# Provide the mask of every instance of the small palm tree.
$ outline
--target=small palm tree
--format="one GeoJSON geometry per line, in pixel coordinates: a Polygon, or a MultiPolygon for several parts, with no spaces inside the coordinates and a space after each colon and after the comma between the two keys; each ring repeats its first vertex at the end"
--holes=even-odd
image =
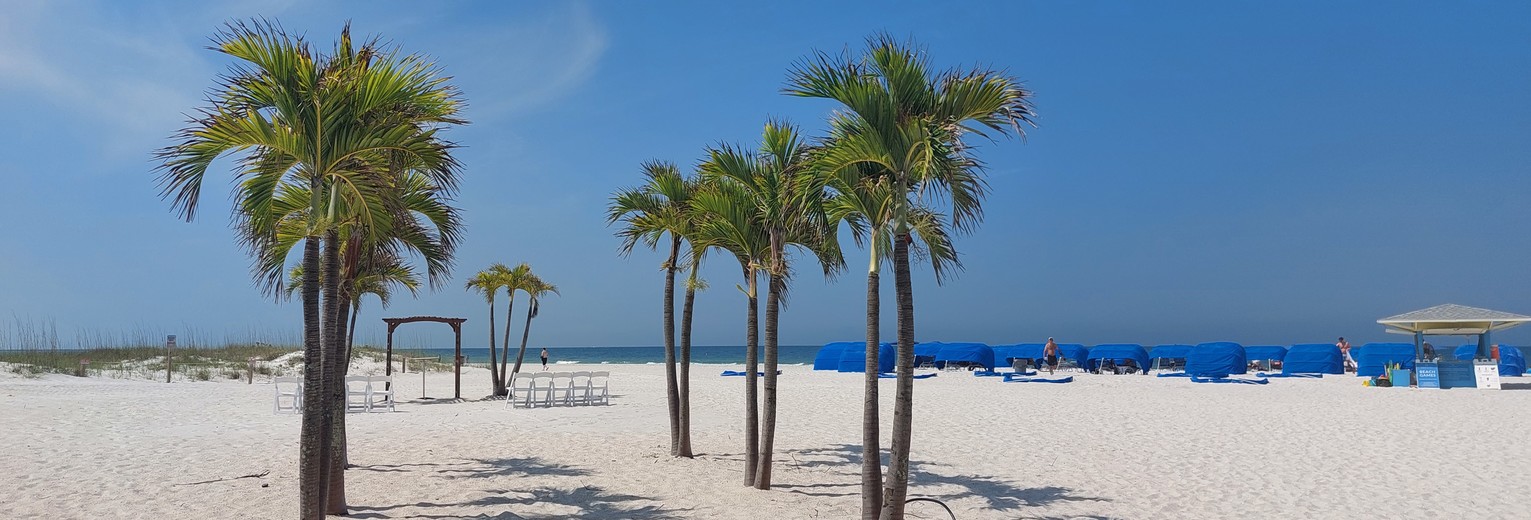
{"type": "Polygon", "coordinates": [[[623,240],[619,252],[626,256],[640,243],[651,249],[657,249],[661,240],[668,234],[670,247],[667,259],[662,266],[666,276],[663,305],[663,328],[666,376],[666,391],[671,430],[671,453],[675,456],[691,457],[691,453],[682,451],[680,424],[680,397],[676,370],[674,307],[674,285],[681,246],[691,220],[689,205],[695,191],[695,182],[684,177],[672,162],[652,161],[641,166],[646,182],[638,187],[619,190],[611,198],[607,211],[607,225],[622,223],[616,235],[623,240]]]}
{"type": "MultiPolygon", "coordinates": [[[[772,121],[765,125],[758,151],[751,153],[727,144],[711,149],[708,160],[701,166],[702,175],[713,182],[737,187],[747,207],[741,209],[765,231],[767,248],[764,265],[768,280],[765,316],[763,404],[760,444],[753,485],[759,489],[770,489],[777,402],[778,332],[778,313],[786,291],[789,272],[787,247],[796,247],[815,255],[828,276],[843,265],[835,235],[835,226],[828,221],[824,208],[826,197],[823,179],[807,167],[808,154],[795,128],[788,124],[772,121]]],[[[753,376],[752,369],[747,369],[746,380],[753,376]]]]}
{"type": "Polygon", "coordinates": [[[914,317],[909,261],[916,209],[936,201],[950,202],[951,212],[941,223],[962,232],[971,229],[981,218],[985,187],[980,166],[964,139],[968,134],[1023,134],[1022,124],[1032,124],[1034,115],[1028,90],[1001,72],[983,69],[932,71],[923,52],[884,34],[869,38],[863,57],[833,56],[821,53],[792,67],[785,92],[796,96],[831,99],[845,106],[830,121],[834,138],[818,156],[821,168],[831,172],[854,166],[871,175],[886,177],[895,196],[890,210],[898,326],[898,375],[891,463],[882,494],[881,518],[903,519],[908,479],[908,463],[912,421],[914,317]]]}
{"type": "Polygon", "coordinates": [[[485,299],[489,307],[489,352],[491,357],[489,366],[492,383],[492,391],[494,395],[501,395],[506,393],[506,388],[501,377],[496,355],[495,322],[495,300],[497,294],[503,286],[503,278],[496,274],[500,271],[509,270],[502,264],[494,264],[489,268],[475,274],[465,285],[465,289],[479,292],[485,299]]]}
{"type": "Polygon", "coordinates": [[[522,288],[529,296],[529,306],[526,316],[526,321],[523,327],[523,335],[513,373],[518,373],[521,368],[526,350],[529,337],[529,329],[532,319],[538,315],[540,308],[540,301],[549,294],[559,294],[557,286],[544,281],[539,277],[533,275],[522,288]]]}
{"type": "Polygon", "coordinates": [[[514,371],[509,369],[509,347],[511,324],[511,318],[517,291],[526,291],[532,284],[535,278],[531,268],[528,263],[522,263],[512,268],[508,268],[498,263],[493,269],[495,276],[506,291],[508,296],[507,307],[501,350],[499,373],[499,387],[501,394],[507,393],[511,378],[514,374],[519,372],[519,360],[514,371]]]}

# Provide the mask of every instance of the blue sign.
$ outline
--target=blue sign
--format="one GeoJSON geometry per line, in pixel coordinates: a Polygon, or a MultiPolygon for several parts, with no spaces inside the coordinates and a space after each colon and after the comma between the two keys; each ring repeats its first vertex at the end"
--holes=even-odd
{"type": "Polygon", "coordinates": [[[1418,388],[1440,388],[1439,366],[1433,362],[1416,362],[1415,367],[1415,373],[1418,388]]]}
{"type": "Polygon", "coordinates": [[[1451,360],[1442,359],[1438,362],[1439,370],[1439,386],[1444,389],[1451,388],[1476,388],[1476,376],[1473,361],[1451,360]]]}

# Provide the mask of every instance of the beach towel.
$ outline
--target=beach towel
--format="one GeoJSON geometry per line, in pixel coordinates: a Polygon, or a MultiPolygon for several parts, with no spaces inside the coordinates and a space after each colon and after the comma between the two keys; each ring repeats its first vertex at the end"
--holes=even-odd
{"type": "Polygon", "coordinates": [[[1193,376],[1190,379],[1195,383],[1218,383],[1245,384],[1264,385],[1269,383],[1268,379],[1263,378],[1259,379],[1245,379],[1223,378],[1205,378],[1193,376]]]}
{"type": "Polygon", "coordinates": [[[984,371],[974,371],[974,377],[993,377],[1030,376],[1034,376],[1038,373],[1034,371],[1022,372],[1012,372],[984,371]]]}
{"type": "Polygon", "coordinates": [[[1010,383],[1069,383],[1074,380],[1073,376],[1069,376],[1062,378],[1053,379],[1032,377],[1011,377],[1007,375],[1003,380],[1003,382],[1010,383]]]}
{"type": "MultiPolygon", "coordinates": [[[[719,376],[739,376],[741,377],[746,375],[746,372],[742,371],[733,371],[723,371],[719,376]]],[[[757,376],[763,377],[765,375],[764,372],[757,372],[757,376]]],[[[783,371],[779,370],[775,373],[778,375],[781,375],[783,371]]]]}
{"type": "Polygon", "coordinates": [[[1161,373],[1157,374],[1157,377],[1193,377],[1189,374],[1184,372],[1173,372],[1171,373],[1161,373]]]}
{"type": "Polygon", "coordinates": [[[1254,377],[1261,378],[1322,378],[1324,374],[1318,373],[1294,373],[1290,374],[1286,373],[1273,373],[1257,372],[1254,377]]]}
{"type": "MultiPolygon", "coordinates": [[[[938,375],[938,373],[933,372],[931,373],[922,374],[918,374],[912,375],[913,379],[922,379],[934,377],[938,375]]],[[[878,375],[881,378],[896,378],[898,374],[894,373],[883,373],[878,375]]]]}

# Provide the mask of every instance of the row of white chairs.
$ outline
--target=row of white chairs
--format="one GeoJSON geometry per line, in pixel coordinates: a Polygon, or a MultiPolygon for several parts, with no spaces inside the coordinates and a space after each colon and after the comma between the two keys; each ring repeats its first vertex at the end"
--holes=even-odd
{"type": "MultiPolygon", "coordinates": [[[[345,376],[344,381],[346,392],[345,400],[347,412],[370,412],[376,410],[395,411],[394,394],[390,387],[391,376],[345,376]]],[[[299,377],[276,377],[272,379],[275,392],[274,413],[297,413],[303,409],[303,380],[299,377]]]]}
{"type": "Polygon", "coordinates": [[[579,372],[542,372],[514,375],[511,382],[510,395],[507,399],[508,406],[521,406],[529,408],[539,405],[546,406],[565,405],[569,406],[591,404],[609,404],[609,371],[579,372]]]}

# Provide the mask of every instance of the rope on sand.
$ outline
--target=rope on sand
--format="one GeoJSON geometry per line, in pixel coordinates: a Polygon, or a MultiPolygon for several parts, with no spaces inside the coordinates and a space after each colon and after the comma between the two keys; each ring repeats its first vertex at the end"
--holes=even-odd
{"type": "Polygon", "coordinates": [[[950,516],[953,520],[957,520],[953,511],[946,505],[942,502],[938,500],[930,498],[924,498],[915,498],[907,499],[905,503],[907,504],[919,501],[931,502],[940,505],[950,516]]]}

